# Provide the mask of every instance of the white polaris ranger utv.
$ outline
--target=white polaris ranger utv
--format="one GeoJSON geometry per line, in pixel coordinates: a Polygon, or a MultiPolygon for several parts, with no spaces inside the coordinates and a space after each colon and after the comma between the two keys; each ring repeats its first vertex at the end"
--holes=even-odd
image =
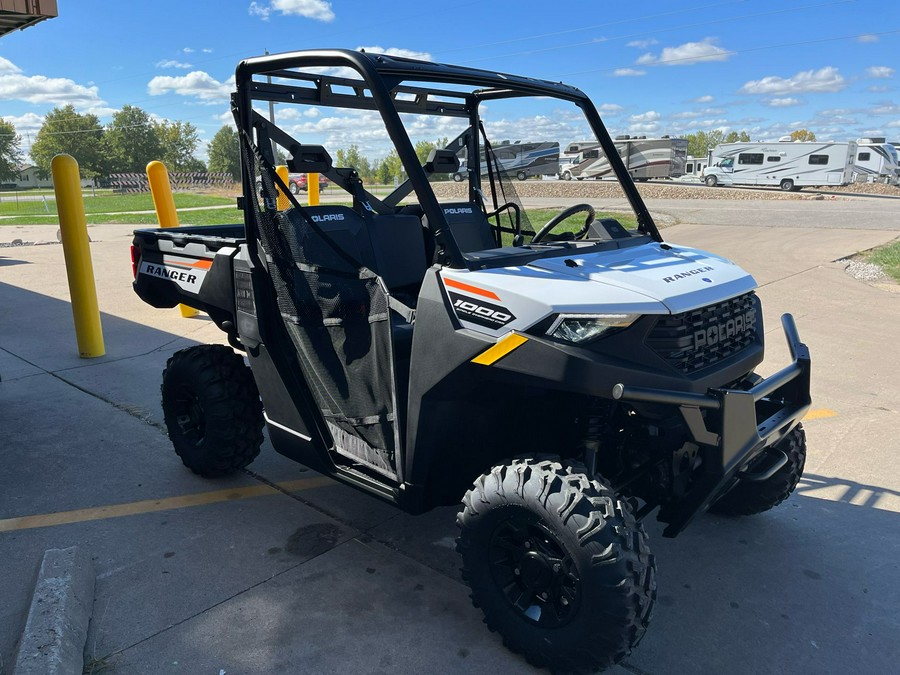
{"type": "Polygon", "coordinates": [[[249,361],[223,346],[197,346],[174,354],[163,375],[163,409],[174,448],[188,468],[210,478],[246,467],[259,452],[264,424],[277,452],[414,513],[461,500],[458,547],[473,600],[509,648],[556,672],[611,666],[628,654],[646,632],[656,595],[656,567],[641,521],[654,513],[673,537],[706,509],[733,515],[759,513],[787,499],[800,479],[806,452],[800,421],[809,407],[810,359],[788,314],[782,320],[794,361],[766,380],[753,373],[763,358],[762,314],[751,275],[719,256],[664,242],[589,98],[575,87],[525,77],[354,51],[316,50],[246,59],[237,66],[233,107],[243,149],[243,225],[136,231],[133,253],[136,292],[154,306],[171,307],[180,302],[205,310],[249,361]],[[518,200],[493,161],[469,164],[465,183],[453,183],[461,155],[493,157],[490,136],[529,121],[565,123],[567,137],[594,137],[607,155],[633,214],[599,218],[588,203],[567,208],[533,229],[534,212],[518,200]],[[333,158],[359,138],[394,151],[405,172],[393,193],[377,198],[352,166],[336,166],[333,158]],[[292,172],[324,174],[348,202],[303,207],[274,171],[277,148],[292,172]],[[412,139],[456,135],[420,161],[412,139]],[[253,104],[278,102],[275,124],[257,113],[253,104]]]}

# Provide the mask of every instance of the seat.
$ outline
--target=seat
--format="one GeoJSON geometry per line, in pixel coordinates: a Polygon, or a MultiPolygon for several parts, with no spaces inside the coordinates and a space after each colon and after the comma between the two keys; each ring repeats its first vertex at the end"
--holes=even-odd
{"type": "Polygon", "coordinates": [[[497,248],[493,230],[483,211],[475,202],[459,202],[457,203],[445,203],[441,205],[451,232],[461,252],[465,254],[471,252],[497,248]]]}

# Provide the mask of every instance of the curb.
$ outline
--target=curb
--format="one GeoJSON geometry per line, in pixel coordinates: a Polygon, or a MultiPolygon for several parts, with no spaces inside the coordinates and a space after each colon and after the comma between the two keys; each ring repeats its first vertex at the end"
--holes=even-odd
{"type": "Polygon", "coordinates": [[[12,671],[13,675],[74,675],[82,673],[87,632],[93,606],[95,577],[92,561],[88,554],[77,547],[46,550],[41,564],[24,631],[21,639],[15,664],[12,671]]]}

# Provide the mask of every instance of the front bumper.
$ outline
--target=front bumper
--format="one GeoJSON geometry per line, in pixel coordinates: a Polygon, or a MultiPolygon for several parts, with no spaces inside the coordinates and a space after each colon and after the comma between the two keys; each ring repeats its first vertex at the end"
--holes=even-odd
{"type": "Polygon", "coordinates": [[[758,381],[749,390],[711,389],[705,394],[636,387],[618,384],[613,388],[613,397],[618,400],[677,405],[693,441],[700,449],[702,467],[688,494],[677,502],[665,505],[658,518],[667,523],[664,536],[673,537],[683,530],[697,514],[701,513],[738,478],[750,480],[764,480],[774,474],[787,460],[777,454],[767,462],[766,470],[747,470],[766,455],[766,449],[776,444],[796,427],[810,408],[810,356],[806,345],[801,342],[792,315],[783,314],[782,323],[793,362],[765,380],[758,381]]]}

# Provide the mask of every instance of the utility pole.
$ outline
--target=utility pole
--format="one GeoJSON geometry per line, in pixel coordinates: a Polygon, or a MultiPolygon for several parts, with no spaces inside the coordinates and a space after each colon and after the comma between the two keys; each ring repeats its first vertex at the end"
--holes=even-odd
{"type": "MultiPolygon", "coordinates": [[[[270,100],[268,102],[269,119],[270,123],[274,125],[275,120],[274,105],[274,101],[270,100]]],[[[278,152],[276,143],[273,138],[271,141],[273,157],[276,164],[278,159],[278,152]]],[[[267,75],[266,78],[267,84],[271,84],[271,76],[267,75]]],[[[265,55],[269,55],[268,49],[265,49],[265,55]]]]}

